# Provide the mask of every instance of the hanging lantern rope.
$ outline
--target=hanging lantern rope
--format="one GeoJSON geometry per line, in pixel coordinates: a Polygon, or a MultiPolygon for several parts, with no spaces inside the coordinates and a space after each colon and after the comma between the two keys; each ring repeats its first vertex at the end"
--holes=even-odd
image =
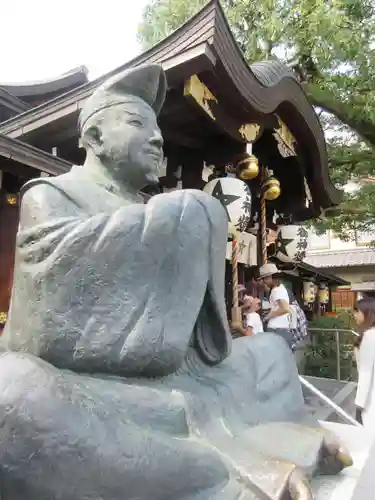
{"type": "Polygon", "coordinates": [[[205,192],[217,198],[223,206],[228,216],[228,233],[233,238],[232,243],[232,286],[233,290],[232,321],[241,321],[241,309],[239,308],[238,293],[238,268],[239,232],[245,231],[251,217],[251,193],[249,188],[244,182],[239,179],[231,177],[212,179],[204,188],[205,192]]]}
{"type": "Polygon", "coordinates": [[[266,172],[266,168],[263,167],[262,170],[261,188],[260,205],[260,224],[261,236],[262,258],[262,265],[266,264],[268,260],[267,255],[267,234],[266,211],[266,205],[265,190],[263,186],[266,179],[267,174],[266,172]]]}
{"type": "Polygon", "coordinates": [[[233,293],[232,308],[232,320],[238,320],[237,316],[238,316],[239,305],[238,282],[238,232],[236,229],[233,233],[232,248],[232,289],[233,293]]]}

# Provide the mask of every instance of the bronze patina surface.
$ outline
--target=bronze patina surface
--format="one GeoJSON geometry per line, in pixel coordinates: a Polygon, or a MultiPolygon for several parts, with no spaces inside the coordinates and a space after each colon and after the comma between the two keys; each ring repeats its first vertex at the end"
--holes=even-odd
{"type": "Polygon", "coordinates": [[[85,164],[59,177],[33,180],[23,188],[12,305],[4,336],[8,349],[0,358],[0,496],[17,500],[162,500],[311,499],[307,477],[312,474],[337,473],[346,465],[347,456],[333,436],[321,429],[306,411],[293,356],[283,339],[270,333],[231,341],[225,309],[224,278],[227,225],[226,213],[218,201],[200,191],[186,190],[157,195],[144,204],[138,192],[147,184],[157,183],[163,143],[156,116],[163,104],[166,88],[165,74],[158,65],[134,68],[108,80],[86,102],[80,121],[82,143],[88,152],[85,164]]]}

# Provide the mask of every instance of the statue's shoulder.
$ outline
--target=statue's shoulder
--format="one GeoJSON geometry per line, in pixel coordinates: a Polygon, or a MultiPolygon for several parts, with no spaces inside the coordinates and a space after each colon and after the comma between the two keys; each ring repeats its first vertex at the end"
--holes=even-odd
{"type": "Polygon", "coordinates": [[[71,172],[54,177],[43,177],[32,179],[23,185],[20,191],[20,197],[22,201],[26,200],[26,202],[41,202],[50,200],[56,197],[64,197],[66,190],[65,186],[69,186],[72,181],[72,175],[71,172]]]}
{"type": "Polygon", "coordinates": [[[65,209],[74,207],[87,211],[87,207],[91,200],[92,196],[89,196],[95,187],[87,178],[83,178],[78,167],[69,172],[55,177],[43,177],[30,180],[23,186],[20,192],[21,201],[23,206],[27,205],[29,207],[39,206],[56,209],[60,207],[60,212],[64,212],[65,209]]]}
{"type": "MultiPolygon", "coordinates": [[[[4,396],[17,397],[17,395],[23,386],[23,382],[27,380],[30,387],[32,386],[36,376],[41,376],[45,373],[46,378],[51,378],[51,373],[46,373],[49,365],[45,362],[33,356],[23,353],[8,351],[0,353],[0,404],[4,404],[4,396]],[[11,392],[9,389],[11,387],[11,392]]],[[[37,385],[40,387],[39,382],[37,385]]]]}
{"type": "Polygon", "coordinates": [[[42,186],[57,189],[63,189],[73,183],[76,184],[79,180],[79,167],[74,167],[68,172],[55,176],[48,176],[35,178],[30,180],[23,185],[21,189],[21,194],[22,194],[38,186],[42,186]]]}

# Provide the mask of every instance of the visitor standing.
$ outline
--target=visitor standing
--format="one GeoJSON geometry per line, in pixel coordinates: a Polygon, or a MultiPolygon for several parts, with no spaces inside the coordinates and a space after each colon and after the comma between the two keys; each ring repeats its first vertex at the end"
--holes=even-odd
{"type": "Polygon", "coordinates": [[[291,348],[293,344],[293,334],[290,327],[291,315],[289,296],[287,289],[280,281],[278,276],[280,272],[275,264],[269,263],[260,267],[258,279],[262,281],[264,286],[270,293],[269,295],[270,311],[266,316],[264,320],[266,326],[265,330],[268,332],[273,332],[282,336],[291,348]]]}
{"type": "Polygon", "coordinates": [[[375,299],[371,297],[367,297],[358,301],[354,314],[354,317],[359,329],[360,334],[355,343],[355,347],[357,354],[358,382],[355,404],[357,409],[356,414],[357,420],[361,423],[371,432],[375,432],[375,340],[375,299]]]}
{"type": "Polygon", "coordinates": [[[292,334],[292,338],[293,338],[291,347],[294,352],[298,344],[306,339],[308,335],[308,322],[305,314],[291,290],[287,289],[289,297],[289,302],[291,311],[290,322],[290,327],[292,334]]]}

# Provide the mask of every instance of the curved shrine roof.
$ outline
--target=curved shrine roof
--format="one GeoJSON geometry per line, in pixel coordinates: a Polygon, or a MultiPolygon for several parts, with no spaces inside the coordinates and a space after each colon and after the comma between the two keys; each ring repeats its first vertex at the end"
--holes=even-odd
{"type": "MultiPolygon", "coordinates": [[[[332,184],[329,176],[326,146],[323,132],[316,114],[296,76],[288,67],[278,61],[257,62],[248,66],[231,32],[223,11],[217,0],[213,0],[184,25],[158,44],[131,61],[94,81],[87,83],[0,124],[0,132],[14,138],[21,138],[25,134],[36,134],[49,124],[70,117],[70,122],[78,117],[79,110],[87,97],[108,77],[129,67],[152,62],[161,64],[167,72],[169,88],[166,107],[173,92],[178,89],[193,75],[199,75],[203,82],[232,116],[245,123],[252,122],[261,122],[270,117],[276,117],[284,122],[294,137],[298,146],[298,162],[304,165],[305,175],[316,207],[324,209],[337,204],[341,201],[341,193],[332,184]]],[[[178,91],[177,95],[180,102],[184,100],[183,94],[178,91]]]]}
{"type": "Polygon", "coordinates": [[[32,103],[36,101],[39,102],[51,99],[51,95],[63,94],[72,89],[82,85],[88,82],[88,70],[84,65],[69,71],[57,77],[40,81],[36,81],[19,83],[14,83],[0,84],[0,89],[4,89],[6,92],[19,99],[26,102],[32,103]]]}

